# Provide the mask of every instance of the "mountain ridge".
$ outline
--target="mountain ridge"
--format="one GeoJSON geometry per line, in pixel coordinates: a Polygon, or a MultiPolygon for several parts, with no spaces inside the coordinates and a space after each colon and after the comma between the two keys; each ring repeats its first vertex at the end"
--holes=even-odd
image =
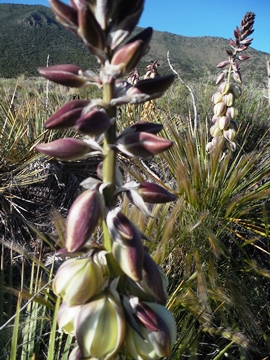
{"type": "MultiPolygon", "coordinates": [[[[38,76],[37,67],[46,66],[46,59],[50,54],[50,65],[65,63],[73,63],[85,68],[98,70],[98,64],[95,58],[89,54],[80,41],[61,26],[56,20],[50,8],[40,5],[0,4],[0,51],[2,55],[0,59],[0,76],[4,78],[17,77],[22,74],[29,77],[38,76]]],[[[145,66],[152,60],[157,60],[160,65],[160,74],[171,72],[167,59],[167,52],[169,51],[170,60],[178,73],[185,78],[190,79],[200,78],[208,74],[215,76],[218,71],[216,65],[227,58],[226,51],[229,47],[229,40],[218,37],[203,36],[197,37],[188,37],[154,30],[150,51],[141,61],[139,67],[142,74],[145,70],[145,66]]],[[[252,78],[256,83],[263,83],[267,80],[266,59],[270,54],[256,50],[250,47],[246,52],[251,58],[243,64],[242,77],[252,78]]],[[[139,28],[134,31],[138,32],[139,28]]]]}

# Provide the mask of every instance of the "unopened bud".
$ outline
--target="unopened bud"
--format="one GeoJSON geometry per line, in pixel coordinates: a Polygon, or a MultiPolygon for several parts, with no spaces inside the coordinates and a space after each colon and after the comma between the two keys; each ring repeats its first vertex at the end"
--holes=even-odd
{"type": "Polygon", "coordinates": [[[222,101],[223,95],[219,92],[217,92],[213,94],[212,98],[212,102],[215,104],[216,104],[222,101]]]}
{"type": "Polygon", "coordinates": [[[221,102],[217,103],[214,107],[214,115],[218,116],[222,116],[225,115],[227,107],[223,102],[221,102]]]}
{"type": "Polygon", "coordinates": [[[64,138],[62,139],[58,139],[49,143],[39,144],[36,147],[37,150],[42,153],[49,156],[55,157],[59,159],[68,161],[71,160],[76,160],[84,158],[92,149],[89,145],[85,142],[79,139],[71,138],[64,138]]]}
{"type": "Polygon", "coordinates": [[[81,305],[87,302],[93,296],[100,291],[105,281],[102,270],[91,258],[82,258],[84,259],[73,258],[65,261],[58,270],[53,281],[53,290],[56,295],[60,295],[68,306],[72,306],[81,305]]]}
{"type": "Polygon", "coordinates": [[[119,295],[112,294],[108,291],[97,296],[86,304],[82,306],[76,321],[75,335],[83,358],[100,359],[113,359],[115,354],[117,354],[124,340],[126,332],[126,325],[124,312],[121,305],[119,295]]]}
{"type": "Polygon", "coordinates": [[[229,93],[225,95],[224,94],[222,100],[226,106],[232,106],[234,102],[234,95],[231,93],[229,93]]]}
{"type": "Polygon", "coordinates": [[[69,252],[74,252],[81,248],[90,238],[90,237],[97,225],[102,211],[102,195],[98,191],[94,190],[86,190],[76,198],[71,207],[69,211],[66,223],[66,247],[69,252]]]}
{"type": "Polygon", "coordinates": [[[162,138],[154,134],[142,132],[137,132],[139,133],[134,133],[128,134],[119,138],[116,143],[117,149],[129,156],[133,157],[146,158],[155,155],[164,151],[173,146],[173,142],[167,139],[162,138]]]}
{"type": "Polygon", "coordinates": [[[228,107],[226,112],[226,116],[227,116],[233,119],[237,117],[239,112],[237,108],[235,107],[228,107]]]}
{"type": "Polygon", "coordinates": [[[46,129],[62,129],[67,128],[73,126],[80,117],[83,110],[89,103],[89,101],[85,100],[74,100],[69,102],[64,105],[51,116],[48,118],[44,125],[46,129]]]}
{"type": "Polygon", "coordinates": [[[221,130],[223,130],[227,128],[229,126],[230,122],[230,118],[226,116],[222,116],[222,118],[221,116],[216,124],[221,130]]]}
{"type": "Polygon", "coordinates": [[[75,124],[74,129],[84,134],[91,135],[89,136],[99,135],[106,131],[110,126],[110,119],[106,112],[102,110],[97,109],[93,109],[93,110],[88,112],[83,115],[77,120],[75,124]]]}

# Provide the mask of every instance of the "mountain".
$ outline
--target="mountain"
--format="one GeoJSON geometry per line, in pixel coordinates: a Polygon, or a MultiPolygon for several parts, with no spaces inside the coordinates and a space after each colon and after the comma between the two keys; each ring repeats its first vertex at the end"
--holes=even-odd
{"type": "MultiPolygon", "coordinates": [[[[65,63],[72,63],[87,68],[97,70],[98,65],[94,57],[87,52],[80,40],[68,32],[56,21],[53,13],[48,7],[37,5],[26,5],[0,4],[0,77],[7,78],[16,77],[24,73],[28,77],[38,75],[37,68],[45,65],[49,54],[49,65],[65,63]]],[[[169,50],[172,65],[182,78],[187,79],[201,78],[207,74],[215,75],[217,73],[216,64],[227,58],[226,51],[229,47],[227,39],[206,36],[198,37],[187,37],[164,32],[154,31],[150,50],[140,63],[139,69],[144,73],[146,65],[152,60],[159,60],[161,74],[171,72],[167,60],[167,54],[169,50]]],[[[253,79],[257,83],[263,83],[267,80],[266,61],[269,54],[249,48],[246,52],[251,58],[243,64],[243,78],[253,79]]]]}

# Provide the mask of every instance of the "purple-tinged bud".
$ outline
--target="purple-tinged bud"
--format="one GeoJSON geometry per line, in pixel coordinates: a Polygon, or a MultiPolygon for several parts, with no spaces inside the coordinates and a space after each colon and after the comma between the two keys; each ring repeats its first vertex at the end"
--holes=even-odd
{"type": "Polygon", "coordinates": [[[235,151],[236,149],[236,143],[231,141],[229,141],[229,146],[231,150],[231,151],[235,151]]]}
{"type": "Polygon", "coordinates": [[[91,135],[89,136],[99,135],[106,131],[110,126],[111,125],[109,117],[105,111],[97,109],[93,109],[93,110],[86,113],[79,118],[76,122],[74,128],[75,130],[80,132],[84,134],[91,135]]]}
{"type": "Polygon", "coordinates": [[[222,116],[225,115],[227,107],[223,102],[220,102],[215,105],[214,106],[214,115],[218,116],[222,116]]]}
{"type": "Polygon", "coordinates": [[[173,201],[174,201],[178,198],[176,196],[157,184],[146,182],[142,182],[139,184],[138,191],[139,193],[145,202],[150,203],[165,203],[173,201]]]}
{"type": "Polygon", "coordinates": [[[244,61],[250,58],[250,57],[244,54],[243,55],[239,55],[238,58],[240,61],[244,61]]]}
{"type": "Polygon", "coordinates": [[[72,138],[64,138],[62,139],[58,139],[49,143],[39,144],[36,147],[37,150],[42,153],[49,156],[59,158],[57,159],[68,161],[73,160],[77,160],[85,158],[93,149],[85,142],[81,140],[72,138]]]}
{"type": "Polygon", "coordinates": [[[224,138],[229,141],[233,141],[236,135],[236,130],[231,128],[226,130],[223,133],[224,138]]]}
{"type": "Polygon", "coordinates": [[[114,50],[131,34],[138,22],[140,17],[143,10],[144,0],[129,0],[127,3],[126,0],[123,7],[123,1],[119,1],[118,4],[114,7],[114,11],[111,16],[114,20],[114,26],[110,29],[111,41],[110,48],[114,50]]]}
{"type": "Polygon", "coordinates": [[[216,124],[221,130],[223,130],[227,128],[230,124],[230,118],[226,116],[222,116],[222,118],[221,116],[216,124]]]}
{"type": "Polygon", "coordinates": [[[231,83],[227,81],[226,81],[222,83],[221,83],[218,88],[218,91],[224,95],[228,94],[231,90],[231,83]]]}
{"type": "Polygon", "coordinates": [[[167,291],[168,279],[166,282],[166,286],[165,286],[163,278],[166,278],[166,276],[158,266],[147,252],[144,252],[143,271],[143,275],[142,279],[139,283],[139,286],[147,293],[151,295],[161,304],[165,304],[167,300],[167,291]]]}
{"type": "Polygon", "coordinates": [[[134,69],[139,61],[145,54],[149,48],[149,43],[151,39],[153,31],[152,28],[147,28],[133,38],[125,45],[116,52],[113,56],[111,62],[112,65],[117,65],[121,68],[119,76],[123,76],[127,74],[134,69]]]}
{"type": "Polygon", "coordinates": [[[235,81],[241,84],[242,82],[242,78],[240,72],[238,72],[234,71],[232,74],[235,81]]]}
{"type": "Polygon", "coordinates": [[[231,93],[229,93],[225,95],[224,94],[222,99],[223,103],[227,106],[232,106],[234,103],[234,95],[231,93]]]}
{"type": "Polygon", "coordinates": [[[65,27],[70,31],[75,34],[77,34],[78,25],[77,12],[75,9],[58,0],[49,0],[50,5],[52,10],[56,16],[57,20],[65,27]]]}
{"type": "Polygon", "coordinates": [[[228,56],[232,57],[233,55],[233,54],[232,50],[228,49],[226,51],[228,55],[228,56]]]}
{"type": "Polygon", "coordinates": [[[251,37],[250,39],[240,40],[240,44],[247,45],[249,46],[252,42],[253,39],[251,37]]]}
{"type": "Polygon", "coordinates": [[[219,92],[217,92],[213,94],[212,97],[212,101],[215,105],[216,104],[222,101],[222,99],[223,95],[219,92]]]}
{"type": "Polygon", "coordinates": [[[62,297],[64,302],[69,306],[75,306],[84,304],[100,291],[106,280],[103,276],[103,272],[100,266],[95,263],[91,258],[83,258],[81,259],[75,258],[65,261],[59,268],[55,276],[52,287],[55,294],[62,297]]]}
{"type": "Polygon", "coordinates": [[[161,124],[151,123],[149,122],[139,121],[124,129],[124,131],[118,136],[121,137],[126,134],[129,133],[133,133],[144,132],[148,133],[157,134],[163,129],[163,125],[161,124]]]}
{"type": "Polygon", "coordinates": [[[239,66],[237,62],[233,62],[232,67],[233,70],[235,71],[239,71],[239,66]]]}
{"type": "Polygon", "coordinates": [[[227,116],[232,119],[236,118],[237,117],[239,112],[237,108],[233,107],[228,107],[226,112],[226,116],[227,116]]]}
{"type": "Polygon", "coordinates": [[[100,359],[113,359],[115,354],[117,354],[124,341],[126,330],[125,314],[121,305],[118,293],[112,294],[108,291],[95,297],[89,302],[81,307],[75,326],[75,335],[83,358],[100,359]]]}
{"type": "Polygon", "coordinates": [[[216,80],[216,85],[220,84],[220,82],[224,80],[225,76],[225,72],[223,72],[219,74],[216,80]]]}
{"type": "Polygon", "coordinates": [[[222,135],[222,132],[220,128],[219,127],[218,125],[217,127],[217,123],[211,127],[210,128],[210,133],[212,137],[217,137],[222,135]]]}
{"type": "Polygon", "coordinates": [[[139,132],[137,133],[132,133],[121,137],[117,139],[116,145],[117,149],[129,156],[133,157],[146,158],[151,157],[149,156],[155,155],[164,151],[170,148],[173,144],[173,142],[150,133],[139,132]]]}
{"type": "Polygon", "coordinates": [[[78,8],[78,24],[79,22],[78,34],[82,39],[86,45],[90,45],[91,47],[99,49],[103,49],[105,45],[105,38],[104,33],[94,15],[86,3],[78,8]]]}
{"type": "Polygon", "coordinates": [[[226,66],[231,62],[227,60],[228,61],[223,61],[219,63],[216,67],[218,68],[222,68],[226,66]]]}
{"type": "MultiPolygon", "coordinates": [[[[143,93],[151,95],[154,93],[162,93],[166,91],[172,84],[174,80],[175,76],[172,74],[164,76],[158,77],[156,77],[151,79],[147,79],[139,81],[139,82],[133,87],[137,89],[142,93],[143,93]]],[[[132,87],[131,89],[130,87],[130,93],[131,91],[132,87]]]]}
{"type": "Polygon", "coordinates": [[[125,215],[121,213],[119,209],[113,209],[108,212],[106,221],[107,225],[112,241],[112,252],[115,259],[124,273],[128,276],[135,281],[140,281],[142,278],[142,271],[143,259],[144,251],[141,239],[141,235],[139,230],[125,215]]]}
{"type": "Polygon", "coordinates": [[[62,129],[74,126],[76,122],[80,117],[83,110],[88,104],[89,106],[89,101],[85,100],[74,100],[69,102],[64,105],[51,116],[48,118],[44,125],[46,129],[62,129]]]}
{"type": "Polygon", "coordinates": [[[69,355],[68,360],[85,360],[85,359],[82,354],[78,346],[76,346],[71,352],[69,355]]]}
{"type": "Polygon", "coordinates": [[[229,42],[230,46],[234,48],[235,48],[236,44],[235,41],[233,41],[230,37],[229,42]]]}
{"type": "Polygon", "coordinates": [[[90,238],[97,225],[101,215],[102,211],[103,202],[102,201],[102,195],[98,191],[92,190],[86,190],[76,198],[71,207],[69,211],[66,223],[66,247],[69,252],[74,252],[81,248],[90,238]]]}
{"type": "Polygon", "coordinates": [[[166,308],[159,304],[148,302],[137,302],[133,306],[139,329],[139,332],[130,326],[127,329],[127,338],[126,343],[127,353],[134,359],[158,359],[161,357],[169,357],[176,338],[176,327],[174,318],[170,312],[166,308]]]}
{"type": "Polygon", "coordinates": [[[81,309],[81,306],[71,306],[73,307],[68,306],[64,301],[60,306],[58,311],[57,318],[58,326],[60,331],[64,331],[67,335],[68,334],[74,335],[75,330],[75,326],[76,319],[81,309]]]}
{"type": "Polygon", "coordinates": [[[71,87],[80,87],[84,85],[88,80],[88,78],[82,75],[83,69],[75,65],[65,64],[63,65],[55,65],[47,67],[42,67],[38,69],[39,74],[45,78],[56,83],[66,86],[71,87]]]}
{"type": "Polygon", "coordinates": [[[218,121],[220,117],[221,116],[213,115],[212,119],[212,123],[215,124],[216,124],[217,120],[218,121]]]}
{"type": "Polygon", "coordinates": [[[206,145],[206,151],[207,153],[211,153],[215,148],[215,146],[211,143],[213,142],[208,142],[206,145]]]}

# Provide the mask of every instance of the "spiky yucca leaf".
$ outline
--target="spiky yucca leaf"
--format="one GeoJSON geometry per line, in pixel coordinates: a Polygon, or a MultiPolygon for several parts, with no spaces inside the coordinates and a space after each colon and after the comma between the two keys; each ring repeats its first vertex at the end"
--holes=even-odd
{"type": "MultiPolygon", "coordinates": [[[[175,353],[176,359],[183,354],[194,355],[194,351],[210,353],[212,338],[218,343],[219,352],[232,341],[231,354],[238,354],[242,351],[250,351],[256,346],[258,353],[265,354],[270,350],[262,339],[268,332],[269,311],[268,300],[270,296],[267,285],[269,273],[269,242],[268,225],[269,211],[268,200],[270,193],[270,163],[267,148],[262,146],[255,151],[246,155],[241,148],[234,154],[223,154],[219,152],[209,155],[204,151],[207,140],[207,130],[203,128],[194,137],[188,129],[179,131],[178,126],[171,121],[167,121],[163,134],[175,142],[174,147],[156,159],[157,164],[136,162],[140,170],[131,170],[132,175],[138,178],[152,178],[163,186],[171,188],[178,196],[178,202],[172,206],[153,206],[154,219],[145,219],[140,228],[154,242],[147,245],[158,262],[167,264],[164,268],[170,279],[170,296],[168,305],[179,318],[179,348],[175,353]],[[185,337],[186,326],[182,326],[187,319],[195,321],[196,325],[190,329],[190,337],[185,337]],[[190,343],[191,337],[196,344],[193,348],[190,343]],[[209,341],[209,347],[200,343],[209,341]],[[243,349],[237,348],[236,343],[243,349]]],[[[133,209],[130,212],[136,216],[137,210],[133,209]]]]}

